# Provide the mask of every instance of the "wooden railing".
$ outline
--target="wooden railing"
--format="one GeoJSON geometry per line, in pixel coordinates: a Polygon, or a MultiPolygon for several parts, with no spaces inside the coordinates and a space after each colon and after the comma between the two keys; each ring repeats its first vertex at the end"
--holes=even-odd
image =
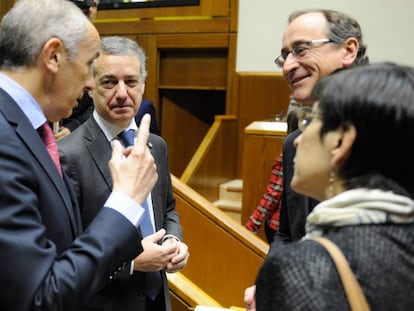
{"type": "Polygon", "coordinates": [[[237,120],[235,116],[223,115],[218,115],[196,151],[192,157],[189,163],[181,176],[180,180],[205,197],[211,202],[218,200],[219,185],[236,177],[237,155],[237,120]]]}
{"type": "Polygon", "coordinates": [[[171,298],[172,310],[177,311],[188,311],[193,310],[198,305],[214,307],[224,307],[206,293],[190,280],[186,277],[180,272],[171,274],[167,274],[170,294],[171,298]]]}
{"type": "Polygon", "coordinates": [[[244,306],[243,294],[246,287],[254,284],[258,270],[268,252],[268,245],[259,238],[255,236],[216,207],[212,203],[174,176],[172,176],[173,189],[176,202],[176,208],[180,215],[180,219],[184,233],[184,241],[189,247],[190,256],[188,264],[182,271],[185,276],[223,306],[244,306]]]}

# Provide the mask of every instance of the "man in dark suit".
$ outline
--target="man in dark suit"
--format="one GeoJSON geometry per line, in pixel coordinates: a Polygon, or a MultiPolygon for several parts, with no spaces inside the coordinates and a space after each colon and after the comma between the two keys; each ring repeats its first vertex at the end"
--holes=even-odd
{"type": "MultiPolygon", "coordinates": [[[[81,212],[83,223],[86,229],[100,209],[112,186],[112,181],[107,164],[111,153],[111,141],[119,139],[119,133],[138,129],[134,118],[141,103],[145,85],[146,72],[144,51],[133,41],[124,37],[115,36],[102,38],[100,56],[94,61],[93,72],[95,80],[95,88],[92,93],[95,107],[92,117],[70,135],[61,139],[59,143],[62,165],[73,181],[81,212]]],[[[188,259],[188,247],[182,242],[182,230],[175,207],[167,155],[168,151],[165,141],[159,136],[150,134],[148,142],[156,164],[159,178],[147,201],[157,233],[146,237],[141,225],[143,250],[141,254],[116,277],[111,285],[105,288],[92,300],[88,310],[151,310],[156,311],[171,310],[167,279],[165,272],[176,272],[184,267],[188,259]],[[161,289],[156,296],[151,298],[147,290],[148,277],[154,274],[150,272],[155,272],[162,281],[161,289]]]]}
{"type": "MultiPolygon", "coordinates": [[[[305,106],[309,106],[312,89],[319,79],[331,74],[337,70],[368,62],[368,58],[365,54],[366,48],[362,39],[362,33],[359,23],[351,17],[341,12],[329,10],[312,9],[293,12],[288,19],[288,24],[283,35],[281,55],[274,61],[282,70],[283,74],[292,90],[293,99],[305,106]]],[[[297,193],[291,189],[290,184],[293,177],[294,165],[294,160],[296,153],[295,140],[301,133],[301,129],[297,129],[286,137],[283,147],[283,190],[279,229],[276,233],[270,248],[268,256],[277,251],[285,243],[299,240],[305,235],[305,225],[307,216],[318,202],[313,199],[297,193]]],[[[254,301],[255,285],[246,289],[244,298],[248,310],[255,310],[256,306],[254,301]]]]}
{"type": "Polygon", "coordinates": [[[142,252],[138,227],[145,213],[142,205],[157,180],[156,168],[153,157],[146,146],[150,120],[146,116],[141,124],[136,146],[125,150],[119,142],[115,142],[110,163],[110,173],[114,181],[111,193],[89,227],[83,233],[78,206],[65,173],[61,174],[54,137],[47,121],[55,122],[70,114],[83,90],[91,85],[90,66],[99,53],[99,35],[95,28],[76,6],[65,0],[19,0],[4,17],[0,29],[0,250],[0,264],[2,268],[0,280],[0,310],[26,311],[31,310],[80,310],[98,290],[113,279],[121,268],[142,252]]]}

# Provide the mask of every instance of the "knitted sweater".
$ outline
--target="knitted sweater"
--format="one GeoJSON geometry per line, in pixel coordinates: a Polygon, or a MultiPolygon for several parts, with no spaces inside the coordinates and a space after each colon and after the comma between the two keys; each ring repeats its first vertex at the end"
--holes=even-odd
{"type": "MultiPolygon", "coordinates": [[[[414,224],[371,224],[340,227],[323,236],[333,241],[342,250],[359,282],[373,311],[392,310],[414,310],[414,224]]],[[[269,253],[259,272],[256,282],[256,301],[257,311],[278,310],[288,311],[293,310],[349,310],[346,297],[336,269],[330,257],[323,247],[313,240],[302,240],[295,243],[275,245],[269,253]]]]}

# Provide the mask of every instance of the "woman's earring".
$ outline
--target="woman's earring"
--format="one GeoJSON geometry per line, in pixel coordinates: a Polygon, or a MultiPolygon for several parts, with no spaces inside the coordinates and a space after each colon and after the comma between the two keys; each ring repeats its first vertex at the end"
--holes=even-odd
{"type": "Polygon", "coordinates": [[[336,173],[332,172],[331,171],[328,183],[328,198],[329,198],[333,197],[335,193],[334,192],[334,185],[336,178],[335,174],[336,173]]]}

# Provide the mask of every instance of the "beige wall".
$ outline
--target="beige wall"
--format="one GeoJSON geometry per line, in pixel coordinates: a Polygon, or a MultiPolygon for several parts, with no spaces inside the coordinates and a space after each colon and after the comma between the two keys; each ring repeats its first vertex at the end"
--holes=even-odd
{"type": "Polygon", "coordinates": [[[272,59],[278,56],[281,46],[282,33],[287,23],[287,16],[296,9],[313,8],[324,8],[340,10],[349,14],[358,20],[362,27],[365,41],[368,47],[367,52],[371,61],[393,61],[414,66],[413,50],[414,46],[414,36],[412,32],[414,28],[414,1],[410,0],[299,0],[290,1],[270,0],[239,0],[239,19],[237,61],[237,71],[277,71],[272,59]]]}

